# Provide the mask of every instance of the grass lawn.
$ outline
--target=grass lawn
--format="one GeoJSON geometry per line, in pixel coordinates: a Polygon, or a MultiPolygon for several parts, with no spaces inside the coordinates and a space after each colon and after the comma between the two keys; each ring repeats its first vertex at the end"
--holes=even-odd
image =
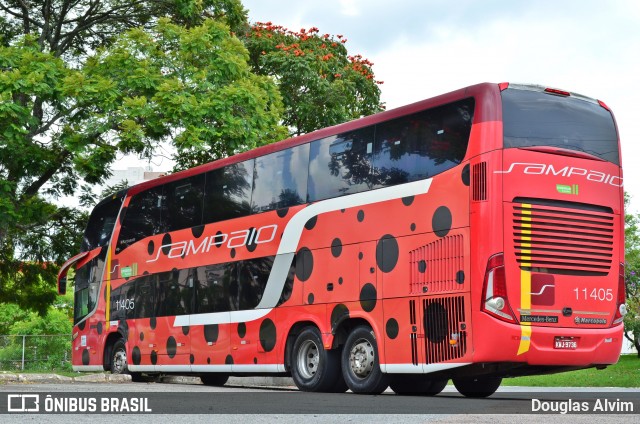
{"type": "Polygon", "coordinates": [[[594,368],[548,375],[512,378],[504,379],[501,385],[510,386],[526,386],[549,387],[565,386],[568,387],[640,387],[640,359],[634,354],[632,355],[622,355],[618,363],[610,366],[603,370],[598,370],[594,368]]]}

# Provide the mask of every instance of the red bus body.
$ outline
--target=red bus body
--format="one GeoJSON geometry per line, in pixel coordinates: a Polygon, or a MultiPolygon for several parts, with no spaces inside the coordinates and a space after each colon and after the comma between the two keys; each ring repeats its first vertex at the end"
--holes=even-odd
{"type": "MultiPolygon", "coordinates": [[[[362,325],[373,330],[377,344],[377,362],[383,374],[462,379],[504,377],[608,365],[617,362],[622,343],[620,276],[624,255],[623,188],[619,156],[612,162],[570,149],[551,147],[506,147],[503,131],[503,93],[527,90],[558,101],[595,102],[534,88],[485,83],[278,143],[135,186],[119,194],[118,219],[106,241],[75,261],[76,275],[86,275],[95,282],[73,331],[73,370],[110,370],[114,343],[124,341],[129,371],[136,373],[222,373],[238,375],[291,372],[295,339],[307,327],[318,329],[325,351],[341,350],[352,329],[362,325]],[[346,132],[372,126],[464,99],[475,101],[468,145],[459,164],[427,178],[343,195],[144,237],[118,251],[119,234],[132,198],[141,193],[214,170],[346,132]],[[233,283],[216,264],[246,263],[250,279],[259,280],[254,270],[266,256],[269,270],[264,290],[254,308],[192,313],[202,309],[196,285],[209,280],[212,299],[242,305],[243,287],[236,301],[233,283]],[[148,275],[167,275],[181,299],[171,301],[171,290],[148,287],[155,300],[146,306],[145,289],[138,284],[148,275]],[[233,294],[219,295],[222,286],[233,294]],[[158,306],[161,297],[167,305],[158,306]]],[[[217,205],[204,203],[205,214],[217,205]]],[[[236,276],[246,268],[233,268],[236,276]]]]}

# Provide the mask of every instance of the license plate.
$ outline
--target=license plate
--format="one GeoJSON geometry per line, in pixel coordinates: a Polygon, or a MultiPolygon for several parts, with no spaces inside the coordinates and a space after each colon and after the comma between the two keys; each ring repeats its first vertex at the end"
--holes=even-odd
{"type": "Polygon", "coordinates": [[[556,349],[573,350],[577,349],[578,345],[578,338],[568,337],[555,337],[554,342],[554,348],[556,349]]]}

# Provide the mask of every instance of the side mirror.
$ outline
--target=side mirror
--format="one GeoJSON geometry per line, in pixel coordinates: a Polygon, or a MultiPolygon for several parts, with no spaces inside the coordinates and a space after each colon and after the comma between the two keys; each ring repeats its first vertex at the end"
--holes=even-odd
{"type": "Polygon", "coordinates": [[[58,294],[60,295],[64,295],[66,294],[67,284],[67,280],[66,276],[58,279],[58,294]]]}

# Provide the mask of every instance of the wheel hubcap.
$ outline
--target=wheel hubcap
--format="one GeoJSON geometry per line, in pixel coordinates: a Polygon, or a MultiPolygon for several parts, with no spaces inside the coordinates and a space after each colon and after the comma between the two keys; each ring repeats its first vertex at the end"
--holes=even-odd
{"type": "Polygon", "coordinates": [[[368,341],[364,339],[359,339],[353,346],[351,350],[350,349],[349,360],[350,368],[357,377],[361,378],[365,378],[370,374],[373,369],[375,358],[374,350],[372,344],[368,341]]]}
{"type": "Polygon", "coordinates": [[[116,351],[113,358],[114,370],[117,373],[123,373],[126,368],[127,363],[126,352],[123,350],[120,350],[116,351]]]}
{"type": "Polygon", "coordinates": [[[308,340],[303,343],[298,352],[297,359],[297,364],[300,374],[306,379],[310,379],[314,377],[318,369],[320,359],[319,358],[319,350],[317,344],[310,340],[308,340]]]}

